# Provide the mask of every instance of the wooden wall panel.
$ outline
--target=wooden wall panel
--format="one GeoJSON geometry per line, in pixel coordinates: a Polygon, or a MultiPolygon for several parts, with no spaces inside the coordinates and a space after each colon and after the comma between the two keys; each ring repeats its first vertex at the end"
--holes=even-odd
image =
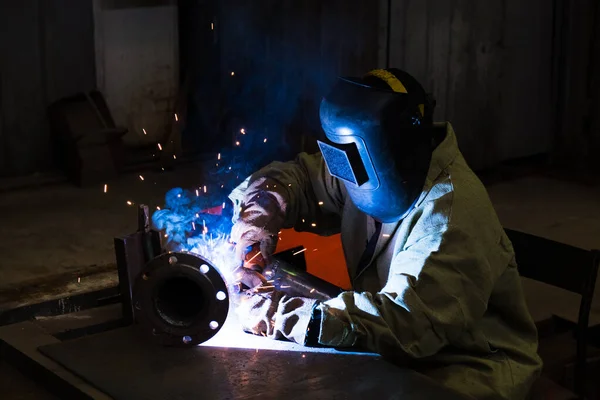
{"type": "Polygon", "coordinates": [[[0,1],[0,24],[3,30],[0,36],[0,109],[0,176],[17,176],[47,171],[53,168],[49,131],[46,115],[46,106],[57,99],[80,91],[89,90],[95,86],[94,65],[92,8],[91,0],[25,0],[18,2],[0,1]]]}
{"type": "Polygon", "coordinates": [[[598,27],[600,23],[597,0],[565,1],[559,1],[563,8],[562,28],[559,35],[562,42],[559,79],[562,81],[558,99],[559,127],[553,152],[553,162],[564,169],[578,174],[587,175],[599,171],[598,155],[600,151],[600,141],[598,96],[600,96],[600,89],[598,83],[598,27]]]}
{"type": "Polygon", "coordinates": [[[552,114],[551,102],[552,38],[552,3],[542,0],[523,2],[516,0],[392,0],[390,57],[391,65],[405,69],[419,79],[427,90],[433,93],[437,101],[436,119],[452,121],[457,132],[460,147],[473,168],[489,167],[503,160],[547,152],[552,132],[550,122],[552,114]]]}
{"type": "Polygon", "coordinates": [[[315,152],[314,139],[321,131],[318,116],[318,109],[321,98],[331,86],[338,75],[358,75],[378,66],[379,32],[379,3],[366,0],[353,2],[351,8],[346,1],[338,0],[321,1],[263,0],[250,2],[239,0],[225,0],[219,3],[221,62],[225,71],[235,70],[235,77],[222,76],[224,89],[228,94],[225,107],[236,113],[237,117],[278,143],[282,154],[290,155],[302,149],[315,152]]]}

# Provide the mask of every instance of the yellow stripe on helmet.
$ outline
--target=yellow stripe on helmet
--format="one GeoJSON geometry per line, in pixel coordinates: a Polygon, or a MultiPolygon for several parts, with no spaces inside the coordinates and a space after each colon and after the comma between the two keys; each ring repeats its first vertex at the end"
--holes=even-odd
{"type": "Polygon", "coordinates": [[[394,92],[403,93],[408,93],[405,87],[399,79],[389,71],[382,69],[376,69],[367,73],[366,76],[373,76],[378,78],[384,81],[394,92]]]}

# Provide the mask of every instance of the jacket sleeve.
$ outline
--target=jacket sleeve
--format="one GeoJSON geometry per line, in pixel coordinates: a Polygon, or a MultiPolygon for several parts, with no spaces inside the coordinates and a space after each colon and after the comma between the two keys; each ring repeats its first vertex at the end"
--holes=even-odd
{"type": "Polygon", "coordinates": [[[261,228],[274,236],[282,228],[294,228],[299,231],[308,231],[322,235],[330,235],[340,232],[340,218],[345,199],[345,189],[339,181],[330,175],[320,153],[309,155],[303,152],[292,162],[273,162],[250,176],[229,195],[234,205],[234,222],[240,222],[261,228]]]}
{"type": "Polygon", "coordinates": [[[467,334],[473,323],[484,315],[492,289],[494,277],[481,240],[453,223],[431,226],[431,215],[423,215],[417,222],[408,238],[406,245],[394,255],[386,285],[377,294],[354,292],[346,292],[320,305],[322,316],[319,343],[323,345],[342,347],[356,346],[394,358],[419,358],[433,355],[446,345],[466,340],[474,344],[483,342],[467,334]]]}

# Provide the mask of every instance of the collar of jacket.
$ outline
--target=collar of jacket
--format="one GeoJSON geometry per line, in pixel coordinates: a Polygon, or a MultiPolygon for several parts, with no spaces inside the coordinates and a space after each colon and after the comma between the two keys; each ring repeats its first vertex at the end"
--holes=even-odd
{"type": "Polygon", "coordinates": [[[456,136],[452,126],[449,122],[444,122],[440,123],[434,123],[434,128],[446,128],[446,135],[444,139],[435,149],[433,153],[425,183],[421,194],[414,206],[413,209],[418,208],[427,196],[433,185],[433,184],[440,175],[455,159],[459,154],[456,136]]]}

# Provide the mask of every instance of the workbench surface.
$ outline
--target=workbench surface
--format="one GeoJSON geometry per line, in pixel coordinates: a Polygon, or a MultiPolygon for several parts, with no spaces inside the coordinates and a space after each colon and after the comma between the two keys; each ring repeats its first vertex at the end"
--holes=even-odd
{"type": "Polygon", "coordinates": [[[428,399],[460,400],[465,398],[448,391],[426,377],[411,370],[397,367],[372,354],[345,353],[330,349],[310,349],[287,342],[276,342],[265,338],[248,335],[238,331],[226,331],[227,325],[207,344],[191,348],[165,348],[149,342],[133,327],[128,327],[41,347],[40,352],[61,364],[113,398],[127,400],[142,399],[146,400],[233,399],[362,399],[366,398],[423,400],[428,399]],[[224,344],[229,347],[215,347],[224,344]]]}

